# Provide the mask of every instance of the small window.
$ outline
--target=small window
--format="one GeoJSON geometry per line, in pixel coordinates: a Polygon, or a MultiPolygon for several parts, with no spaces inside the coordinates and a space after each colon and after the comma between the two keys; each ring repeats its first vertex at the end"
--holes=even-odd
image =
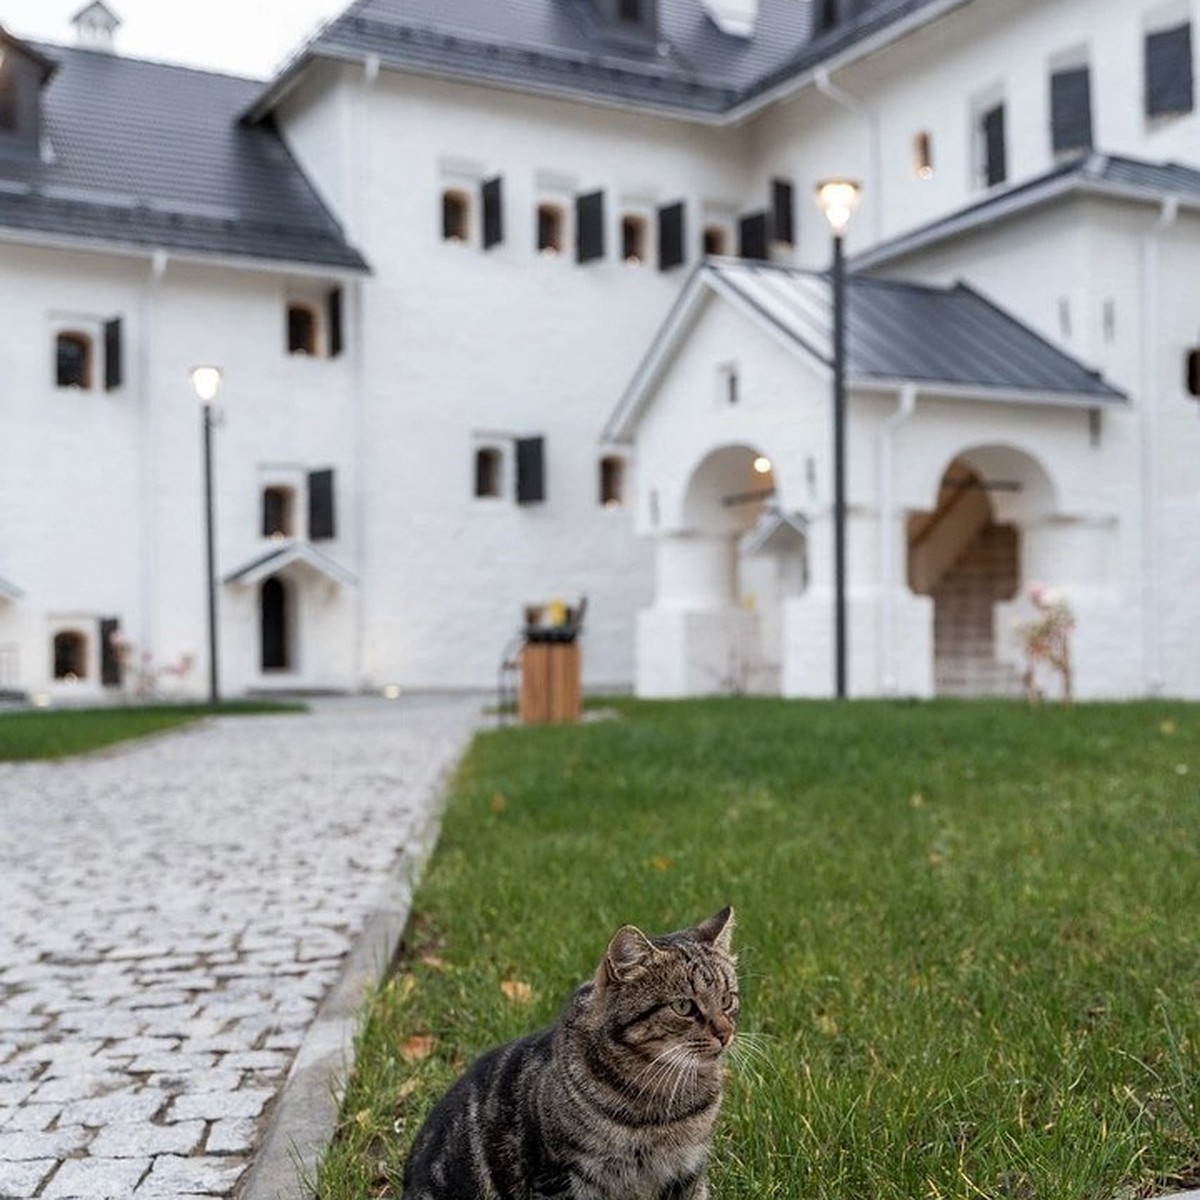
{"type": "Polygon", "coordinates": [[[1004,183],[1007,178],[1007,161],[1005,119],[1005,109],[1003,104],[996,104],[980,114],[977,127],[978,147],[978,167],[980,182],[984,187],[992,187],[1004,183]]]}
{"type": "Polygon", "coordinates": [[[317,340],[318,320],[315,312],[309,305],[292,303],[287,306],[287,343],[288,353],[292,355],[313,356],[317,355],[317,340]]]}
{"type": "Polygon", "coordinates": [[[294,533],[295,492],[291,487],[272,486],[264,489],[262,495],[262,536],[270,538],[292,537],[294,533]]]}
{"type": "Polygon", "coordinates": [[[442,203],[442,240],[462,243],[469,240],[470,222],[470,200],[465,192],[455,189],[449,189],[443,192],[442,203]]]}
{"type": "Polygon", "coordinates": [[[19,120],[18,103],[16,81],[11,71],[0,70],[0,132],[12,133],[17,131],[19,120]]]}
{"type": "Polygon", "coordinates": [[[599,487],[601,505],[606,508],[621,508],[625,501],[625,461],[621,456],[610,455],[602,458],[600,462],[599,487]]]}
{"type": "Polygon", "coordinates": [[[618,0],[617,12],[618,20],[624,23],[639,24],[642,17],[641,0],[618,0]]]}
{"type": "Polygon", "coordinates": [[[1200,397],[1200,349],[1193,349],[1186,355],[1186,387],[1188,394],[1194,397],[1200,397]]]}
{"type": "Polygon", "coordinates": [[[739,401],[739,375],[737,363],[725,363],[718,368],[718,397],[721,404],[731,406],[736,405],[739,401]]]}
{"type": "Polygon", "coordinates": [[[564,247],[564,229],[565,219],[563,206],[552,203],[540,203],[537,209],[537,249],[541,254],[552,257],[561,253],[564,247]]]}
{"type": "Polygon", "coordinates": [[[65,631],[56,634],[53,640],[53,660],[54,680],[73,682],[87,678],[87,638],[79,631],[65,631]]]}
{"type": "Polygon", "coordinates": [[[59,388],[70,388],[91,389],[92,383],[93,341],[88,334],[77,332],[61,332],[56,337],[56,383],[59,388]]]}
{"type": "Polygon", "coordinates": [[[640,265],[646,261],[646,246],[647,226],[644,218],[637,215],[627,215],[621,218],[621,232],[622,258],[627,265],[640,265]]]}
{"type": "Polygon", "coordinates": [[[1180,25],[1147,34],[1144,49],[1145,93],[1145,110],[1147,118],[1174,116],[1191,112],[1194,106],[1193,60],[1190,21],[1180,25]]]}
{"type": "Polygon", "coordinates": [[[719,225],[707,225],[703,231],[703,253],[707,256],[723,256],[727,254],[729,237],[727,229],[719,225]]]}
{"type": "Polygon", "coordinates": [[[1052,151],[1056,154],[1069,154],[1090,150],[1092,146],[1092,126],[1090,72],[1086,64],[1054,71],[1050,79],[1051,131],[1052,151]]]}
{"type": "Polygon", "coordinates": [[[929,131],[920,131],[913,138],[913,173],[916,178],[923,180],[931,179],[933,175],[932,139],[929,131]]]}
{"type": "Polygon", "coordinates": [[[494,447],[483,447],[476,450],[475,459],[475,487],[474,494],[477,498],[500,497],[502,488],[502,474],[503,460],[500,450],[494,447]]]}

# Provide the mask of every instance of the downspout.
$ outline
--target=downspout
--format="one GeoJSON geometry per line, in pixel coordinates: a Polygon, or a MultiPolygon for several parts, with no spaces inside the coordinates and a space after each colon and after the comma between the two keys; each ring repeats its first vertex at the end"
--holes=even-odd
{"type": "Polygon", "coordinates": [[[871,228],[871,243],[877,243],[882,237],[883,204],[882,187],[882,154],[880,122],[877,113],[860,100],[832,82],[828,68],[820,65],[814,72],[814,82],[818,90],[831,100],[865,121],[868,129],[868,179],[864,181],[864,190],[868,199],[871,228]]]}
{"type": "MultiPolygon", "coordinates": [[[[355,605],[354,674],[360,691],[366,688],[366,603],[368,562],[367,537],[368,451],[366,389],[365,280],[359,276],[350,285],[352,324],[352,401],[354,414],[355,444],[354,448],[357,482],[355,506],[356,536],[356,573],[358,581],[355,605]]],[[[368,244],[367,229],[370,137],[369,132],[369,97],[380,72],[380,56],[372,54],[365,59],[355,139],[353,195],[356,239],[360,249],[368,244]]]]}
{"type": "Polygon", "coordinates": [[[1174,225],[1178,214],[1179,198],[1171,195],[1164,198],[1157,221],[1143,239],[1142,305],[1143,321],[1142,369],[1142,552],[1141,556],[1144,681],[1147,695],[1160,694],[1164,685],[1159,621],[1160,563],[1158,522],[1159,444],[1157,353],[1159,338],[1159,284],[1162,234],[1174,225]]]}
{"type": "Polygon", "coordinates": [[[893,527],[895,515],[894,493],[894,438],[896,430],[914,414],[917,398],[916,384],[906,383],[901,389],[896,410],[885,420],[879,434],[879,447],[877,493],[879,497],[880,574],[879,645],[880,678],[879,683],[881,695],[894,695],[898,689],[894,664],[895,626],[896,542],[893,527]]]}
{"type": "Polygon", "coordinates": [[[137,362],[137,400],[140,434],[138,473],[138,489],[140,513],[140,564],[138,625],[135,637],[139,661],[147,661],[146,654],[158,661],[160,648],[154,645],[155,630],[154,609],[157,568],[156,515],[156,480],[152,474],[156,460],[156,416],[153,400],[154,331],[160,286],[166,272],[169,259],[165,249],[157,248],[152,253],[149,272],[140,293],[137,362]]]}

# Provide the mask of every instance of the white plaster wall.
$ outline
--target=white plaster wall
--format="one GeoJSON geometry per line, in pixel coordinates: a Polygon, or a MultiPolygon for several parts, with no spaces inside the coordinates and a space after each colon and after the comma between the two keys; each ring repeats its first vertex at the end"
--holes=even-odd
{"type": "MultiPolygon", "coordinates": [[[[351,569],[355,554],[352,374],[348,356],[335,360],[289,358],[284,343],[285,296],[297,281],[274,273],[200,267],[170,260],[157,277],[148,258],[0,246],[9,344],[5,435],[0,448],[0,556],[3,572],[25,595],[0,610],[0,643],[19,642],[22,688],[74,700],[100,697],[96,682],[52,686],[51,640],[54,628],[77,626],[93,638],[100,617],[117,617],[136,654],[159,668],[193,655],[196,664],[185,680],[163,680],[164,689],[202,694],[208,686],[200,407],[188,382],[191,367],[203,363],[223,368],[222,421],[214,435],[218,573],[221,577],[271,548],[260,535],[260,491],[264,464],[290,463],[304,470],[332,466],[339,473],[339,537],[322,548],[351,569]],[[119,314],[124,322],[124,384],[118,391],[64,392],[53,385],[54,322],[103,321],[119,314]]],[[[258,671],[258,607],[238,606],[227,587],[220,588],[221,690],[232,695],[267,682],[288,686],[353,686],[356,680],[349,596],[312,613],[301,632],[307,652],[290,678],[265,681],[258,671]]]]}
{"type": "MultiPolygon", "coordinates": [[[[624,207],[652,218],[658,204],[687,202],[689,259],[698,258],[702,205],[718,201],[737,207],[741,190],[739,138],[649,118],[383,72],[358,104],[366,126],[353,134],[368,199],[368,235],[361,245],[376,273],[365,289],[366,484],[371,514],[365,551],[368,682],[422,686],[487,686],[494,682],[504,646],[520,627],[524,605],[554,598],[590,600],[582,652],[585,680],[593,686],[628,686],[633,677],[633,616],[651,595],[649,549],[633,537],[631,510],[606,510],[598,504],[599,433],[636,362],[672,302],[686,269],[661,274],[653,263],[634,268],[617,261],[618,221],[624,207]],[[558,199],[571,209],[575,194],[598,189],[607,193],[608,253],[604,263],[576,266],[572,249],[557,259],[539,258],[534,243],[536,205],[540,199],[558,199]],[[514,437],[546,437],[547,501],[531,505],[472,497],[474,444],[478,436],[511,450],[514,437]],[[478,211],[470,245],[441,240],[441,191],[448,181],[461,186],[498,175],[504,177],[505,244],[485,253],[479,246],[478,211]]],[[[288,129],[291,140],[307,137],[307,129],[288,129]]],[[[318,160],[298,146],[301,159],[318,160]]]]}
{"type": "MultiPolygon", "coordinates": [[[[1049,80],[1054,59],[1065,52],[1083,50],[1091,67],[1094,146],[1106,152],[1158,160],[1200,161],[1200,118],[1196,114],[1147,122],[1143,110],[1143,44],[1146,22],[1165,7],[1159,0],[1007,0],[1002,4],[969,4],[870,57],[832,74],[832,83],[854,100],[855,112],[823,95],[813,84],[751,121],[763,179],[779,173],[795,179],[801,210],[799,259],[806,264],[823,264],[829,257],[828,234],[812,200],[816,183],[824,177],[849,175],[865,185],[861,212],[848,231],[851,252],[925,223],[986,194],[973,177],[973,101],[984,94],[1005,100],[1009,185],[1043,172],[1054,166],[1049,120],[1049,80]],[[913,137],[922,130],[932,135],[934,173],[930,179],[917,178],[913,165],[913,137]]],[[[1181,20],[1190,14],[1195,28],[1199,9],[1192,0],[1176,5],[1181,20]]]]}

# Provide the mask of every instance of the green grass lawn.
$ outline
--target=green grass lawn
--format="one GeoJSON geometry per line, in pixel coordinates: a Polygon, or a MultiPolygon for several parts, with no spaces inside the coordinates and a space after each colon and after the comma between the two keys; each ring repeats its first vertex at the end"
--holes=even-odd
{"type": "Polygon", "coordinates": [[[549,1023],[573,986],[592,972],[613,930],[628,921],[655,933],[692,923],[730,901],[737,909],[744,1014],[710,1175],[714,1200],[930,1200],[1013,1197],[1022,1200],[1129,1200],[1200,1180],[1200,707],[1165,703],[1032,709],[1012,703],[796,703],[744,700],[666,704],[619,703],[620,718],[577,726],[502,730],[480,736],[453,784],[441,841],[417,897],[404,960],[371,1008],[344,1105],[341,1135],[320,1168],[321,1200],[396,1195],[405,1151],[425,1111],[464,1064],[488,1046],[549,1023]]]}
{"type": "Polygon", "coordinates": [[[233,701],[220,704],[214,709],[206,705],[177,705],[110,707],[92,709],[26,710],[0,713],[0,762],[40,759],[57,759],[100,749],[119,742],[175,728],[212,715],[247,715],[277,712],[302,711],[302,705],[252,701],[233,701]]]}

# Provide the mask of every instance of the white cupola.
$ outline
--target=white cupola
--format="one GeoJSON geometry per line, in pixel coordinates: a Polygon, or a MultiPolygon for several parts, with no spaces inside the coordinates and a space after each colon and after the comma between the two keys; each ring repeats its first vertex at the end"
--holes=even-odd
{"type": "Polygon", "coordinates": [[[748,38],[754,35],[758,12],[758,0],[702,0],[702,4],[714,22],[722,32],[736,37],[748,38]]]}
{"type": "Polygon", "coordinates": [[[93,0],[71,18],[76,30],[77,45],[84,48],[113,53],[115,32],[121,23],[120,18],[101,0],[93,0]]]}

